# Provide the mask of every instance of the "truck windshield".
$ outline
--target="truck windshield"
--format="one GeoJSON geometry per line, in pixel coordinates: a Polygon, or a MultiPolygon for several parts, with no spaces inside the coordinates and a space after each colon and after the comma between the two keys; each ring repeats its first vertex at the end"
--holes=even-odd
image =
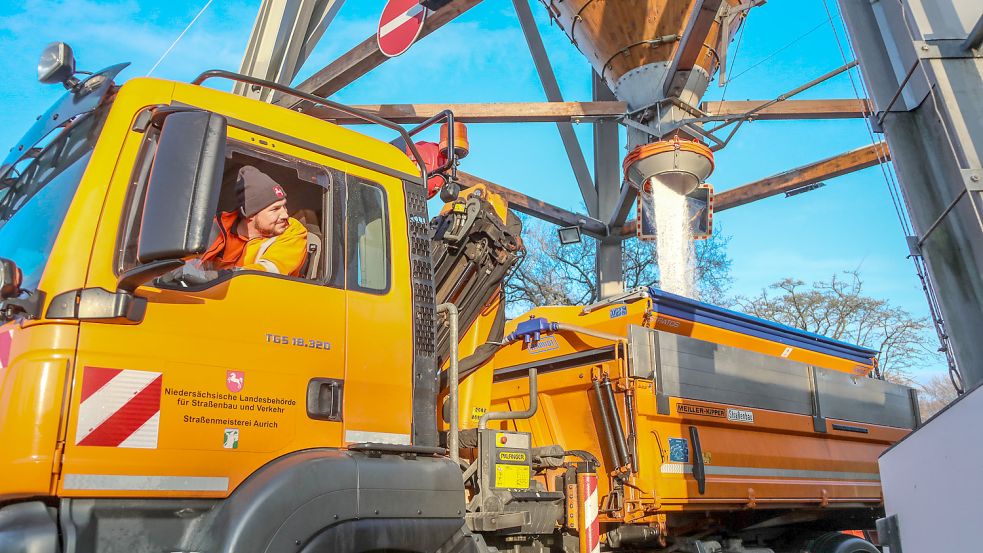
{"type": "Polygon", "coordinates": [[[0,181],[0,257],[13,260],[23,273],[23,288],[29,290],[37,287],[56,238],[89,160],[108,110],[106,105],[97,110],[81,115],[47,139],[47,143],[17,162],[0,181]]]}

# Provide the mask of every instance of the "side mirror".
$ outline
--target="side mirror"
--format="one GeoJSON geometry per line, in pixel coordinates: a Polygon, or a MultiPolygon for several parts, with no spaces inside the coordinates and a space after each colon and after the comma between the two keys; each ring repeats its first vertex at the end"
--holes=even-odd
{"type": "Polygon", "coordinates": [[[5,258],[0,258],[0,299],[5,299],[17,297],[21,292],[21,285],[23,277],[22,272],[17,266],[15,262],[5,258]]]}
{"type": "Polygon", "coordinates": [[[121,290],[132,291],[138,286],[180,266],[184,258],[204,253],[209,245],[210,232],[217,209],[224,167],[227,135],[227,123],[224,117],[210,112],[193,110],[170,113],[164,120],[148,181],[137,249],[137,259],[142,264],[121,274],[118,285],[121,290]]]}
{"type": "Polygon", "coordinates": [[[42,52],[37,67],[39,82],[46,84],[62,83],[71,90],[78,81],[74,78],[75,71],[75,60],[72,48],[62,41],[49,44],[42,52]]]}
{"type": "Polygon", "coordinates": [[[203,111],[187,111],[170,114],[164,121],[149,178],[139,238],[137,258],[142,263],[178,259],[203,253],[208,247],[211,227],[217,209],[224,167],[227,134],[225,117],[203,111]]]}

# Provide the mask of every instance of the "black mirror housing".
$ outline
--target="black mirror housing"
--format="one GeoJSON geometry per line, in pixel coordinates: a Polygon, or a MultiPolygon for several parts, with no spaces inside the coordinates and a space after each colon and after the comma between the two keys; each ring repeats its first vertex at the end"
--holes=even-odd
{"type": "Polygon", "coordinates": [[[23,277],[22,273],[14,261],[4,258],[0,258],[0,299],[4,299],[17,297],[21,292],[21,285],[23,277]]]}
{"type": "Polygon", "coordinates": [[[164,119],[155,156],[149,178],[139,237],[137,257],[141,263],[179,259],[203,253],[208,248],[210,232],[217,209],[223,173],[227,135],[227,123],[225,117],[205,111],[182,111],[170,114],[164,119]]]}

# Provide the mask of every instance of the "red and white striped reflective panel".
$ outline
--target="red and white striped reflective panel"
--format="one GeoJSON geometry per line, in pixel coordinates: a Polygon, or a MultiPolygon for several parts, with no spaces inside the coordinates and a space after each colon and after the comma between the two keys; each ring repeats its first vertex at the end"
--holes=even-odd
{"type": "Polygon", "coordinates": [[[91,367],[84,367],[75,445],[138,448],[156,448],[158,443],[161,397],[162,373],[157,372],[91,367]]]}
{"type": "Polygon", "coordinates": [[[9,363],[14,332],[13,328],[5,331],[0,331],[0,369],[7,367],[9,363]]]}
{"type": "Polygon", "coordinates": [[[580,493],[583,503],[581,507],[583,524],[580,531],[586,539],[582,539],[582,553],[600,553],[599,526],[598,478],[596,474],[579,474],[580,493]]]}

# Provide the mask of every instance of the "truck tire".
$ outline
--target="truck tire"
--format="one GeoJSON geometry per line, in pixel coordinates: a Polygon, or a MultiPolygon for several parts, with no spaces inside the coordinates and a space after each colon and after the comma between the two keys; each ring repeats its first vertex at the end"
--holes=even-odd
{"type": "Polygon", "coordinates": [[[849,535],[837,533],[829,533],[816,538],[806,549],[804,553],[880,553],[880,551],[872,544],[862,539],[849,535]]]}

